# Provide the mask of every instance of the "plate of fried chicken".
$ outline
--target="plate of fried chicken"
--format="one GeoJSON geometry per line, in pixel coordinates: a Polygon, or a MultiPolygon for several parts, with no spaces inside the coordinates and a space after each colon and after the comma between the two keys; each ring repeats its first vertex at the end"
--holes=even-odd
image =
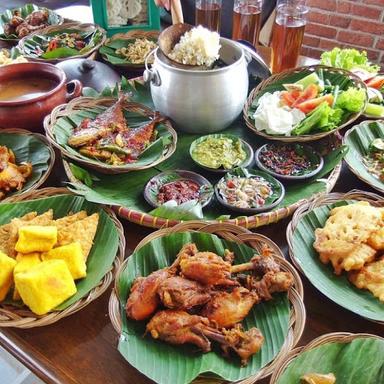
{"type": "Polygon", "coordinates": [[[2,129],[0,132],[0,204],[15,195],[20,195],[35,189],[44,183],[49,175],[55,160],[55,156],[53,150],[44,136],[20,129],[2,129]]]}
{"type": "Polygon", "coordinates": [[[40,7],[34,4],[25,4],[23,7],[7,10],[2,14],[0,16],[0,40],[12,41],[16,42],[22,38],[34,32],[42,29],[50,25],[57,25],[62,24],[64,20],[61,16],[50,10],[44,7],[40,7]]]}
{"type": "Polygon", "coordinates": [[[283,259],[264,243],[259,252],[247,245],[224,240],[213,234],[198,232],[180,232],[154,238],[134,252],[122,268],[116,280],[116,290],[120,306],[119,314],[122,327],[119,350],[130,364],[157,383],[169,383],[170,374],[174,384],[189,383],[199,376],[212,376],[230,381],[238,381],[258,374],[286,346],[291,306],[287,293],[297,284],[297,275],[283,259]]]}

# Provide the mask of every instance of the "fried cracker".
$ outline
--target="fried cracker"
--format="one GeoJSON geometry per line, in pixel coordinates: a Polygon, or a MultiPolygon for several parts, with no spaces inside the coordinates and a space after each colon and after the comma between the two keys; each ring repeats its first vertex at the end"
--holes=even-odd
{"type": "Polygon", "coordinates": [[[74,224],[76,221],[81,220],[87,217],[87,211],[83,210],[71,215],[65,216],[54,221],[54,225],[58,228],[58,232],[67,226],[74,224]]]}
{"type": "Polygon", "coordinates": [[[372,292],[372,294],[376,297],[381,301],[384,302],[384,256],[382,258],[376,261],[371,262],[366,265],[359,271],[354,271],[349,273],[348,276],[349,280],[359,289],[366,289],[372,292]]]}
{"type": "Polygon", "coordinates": [[[9,235],[6,246],[7,250],[9,256],[15,258],[17,253],[15,249],[15,246],[18,239],[18,232],[20,227],[27,226],[36,225],[45,226],[52,225],[53,219],[53,210],[49,208],[49,210],[40,215],[34,217],[28,220],[25,220],[24,217],[20,218],[15,218],[11,220],[10,226],[9,235]]]}
{"type": "Polygon", "coordinates": [[[368,239],[367,243],[373,248],[377,250],[384,250],[384,227],[383,227],[379,229],[375,231],[374,231],[368,239]]]}
{"type": "Polygon", "coordinates": [[[60,229],[58,233],[58,245],[60,246],[72,243],[76,241],[80,243],[86,261],[93,244],[93,240],[95,236],[97,229],[99,217],[98,213],[95,213],[81,220],[78,220],[72,224],[60,229]]]}

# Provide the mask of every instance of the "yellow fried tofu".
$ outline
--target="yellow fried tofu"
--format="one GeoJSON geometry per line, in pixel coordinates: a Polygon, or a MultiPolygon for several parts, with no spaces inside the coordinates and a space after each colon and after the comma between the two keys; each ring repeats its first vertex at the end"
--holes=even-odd
{"type": "Polygon", "coordinates": [[[384,250],[384,229],[383,227],[373,232],[369,238],[367,242],[371,247],[377,250],[384,250]]]}
{"type": "MultiPolygon", "coordinates": [[[[9,244],[9,240],[11,236],[12,228],[11,222],[6,224],[0,226],[0,251],[6,253],[9,257],[13,257],[17,254],[14,251],[14,245],[16,241],[12,244],[9,244]]],[[[33,219],[37,216],[37,212],[31,212],[18,219],[27,222],[33,219]]],[[[17,237],[17,230],[15,233],[17,237]]]]}
{"type": "Polygon", "coordinates": [[[74,281],[66,264],[63,260],[46,260],[24,272],[17,273],[14,277],[16,289],[18,290],[23,301],[36,315],[43,315],[47,313],[75,294],[77,290],[74,281]]]}
{"type": "Polygon", "coordinates": [[[350,272],[348,276],[349,280],[359,289],[366,289],[372,292],[374,296],[378,298],[380,301],[384,302],[384,256],[382,258],[376,261],[366,264],[361,270],[357,271],[350,272]]]}
{"type": "Polygon", "coordinates": [[[34,252],[46,252],[52,249],[57,242],[57,228],[54,226],[28,226],[19,228],[19,237],[14,249],[18,252],[26,254],[34,252]]]}
{"type": "Polygon", "coordinates": [[[55,248],[46,253],[41,254],[43,260],[61,259],[65,261],[69,269],[74,280],[85,277],[86,275],[86,265],[81,245],[78,241],[73,243],[55,248]]]}
{"type": "Polygon", "coordinates": [[[13,259],[8,256],[4,253],[0,251],[0,301],[3,301],[7,295],[13,281],[13,271],[16,264],[16,260],[13,259]]]}
{"type": "MultiPolygon", "coordinates": [[[[17,254],[16,259],[17,264],[16,265],[13,272],[14,275],[20,272],[23,272],[40,263],[41,263],[40,253],[38,252],[33,252],[35,253],[25,254],[20,254],[22,253],[17,254]]],[[[16,288],[14,288],[13,295],[13,300],[17,301],[21,299],[21,298],[16,288]]]]}
{"type": "MultiPolygon", "coordinates": [[[[40,215],[35,216],[33,211],[29,216],[28,214],[23,217],[19,218],[15,218],[11,220],[9,234],[7,244],[7,249],[6,253],[11,257],[15,258],[17,253],[15,246],[17,242],[19,234],[19,228],[27,226],[45,226],[52,225],[53,219],[53,210],[49,208],[49,210],[40,215]]],[[[25,253],[31,253],[29,252],[22,252],[25,253]]]]}
{"type": "Polygon", "coordinates": [[[98,213],[95,213],[81,220],[76,221],[76,222],[61,229],[58,234],[58,245],[60,246],[69,244],[75,242],[79,242],[81,246],[85,260],[86,261],[93,244],[93,242],[97,229],[99,217],[98,213]]]}

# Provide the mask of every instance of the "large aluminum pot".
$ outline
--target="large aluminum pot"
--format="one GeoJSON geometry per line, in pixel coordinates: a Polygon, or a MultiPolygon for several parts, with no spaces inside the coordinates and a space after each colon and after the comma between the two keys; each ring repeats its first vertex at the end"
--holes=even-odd
{"type": "Polygon", "coordinates": [[[240,114],[247,97],[248,87],[248,75],[247,66],[252,57],[245,53],[240,44],[225,38],[220,38],[221,47],[220,58],[229,65],[221,68],[210,70],[187,69],[173,65],[158,48],[153,52],[154,58],[154,63],[150,69],[146,61],[145,81],[150,81],[151,94],[156,109],[173,120],[178,129],[191,133],[210,133],[222,130],[232,123],[240,114]]]}

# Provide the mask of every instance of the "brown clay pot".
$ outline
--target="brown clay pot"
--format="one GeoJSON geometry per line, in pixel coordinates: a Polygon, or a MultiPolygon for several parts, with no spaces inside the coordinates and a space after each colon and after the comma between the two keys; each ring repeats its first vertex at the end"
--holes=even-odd
{"type": "Polygon", "coordinates": [[[21,78],[25,78],[27,82],[29,77],[48,78],[58,83],[52,90],[48,91],[42,95],[27,100],[11,101],[0,101],[0,128],[14,128],[12,127],[24,128],[33,131],[43,131],[42,123],[45,116],[51,112],[53,108],[70,100],[81,95],[82,85],[80,81],[74,80],[66,82],[65,72],[51,64],[43,63],[18,63],[0,67],[0,83],[10,79],[21,78]]]}

